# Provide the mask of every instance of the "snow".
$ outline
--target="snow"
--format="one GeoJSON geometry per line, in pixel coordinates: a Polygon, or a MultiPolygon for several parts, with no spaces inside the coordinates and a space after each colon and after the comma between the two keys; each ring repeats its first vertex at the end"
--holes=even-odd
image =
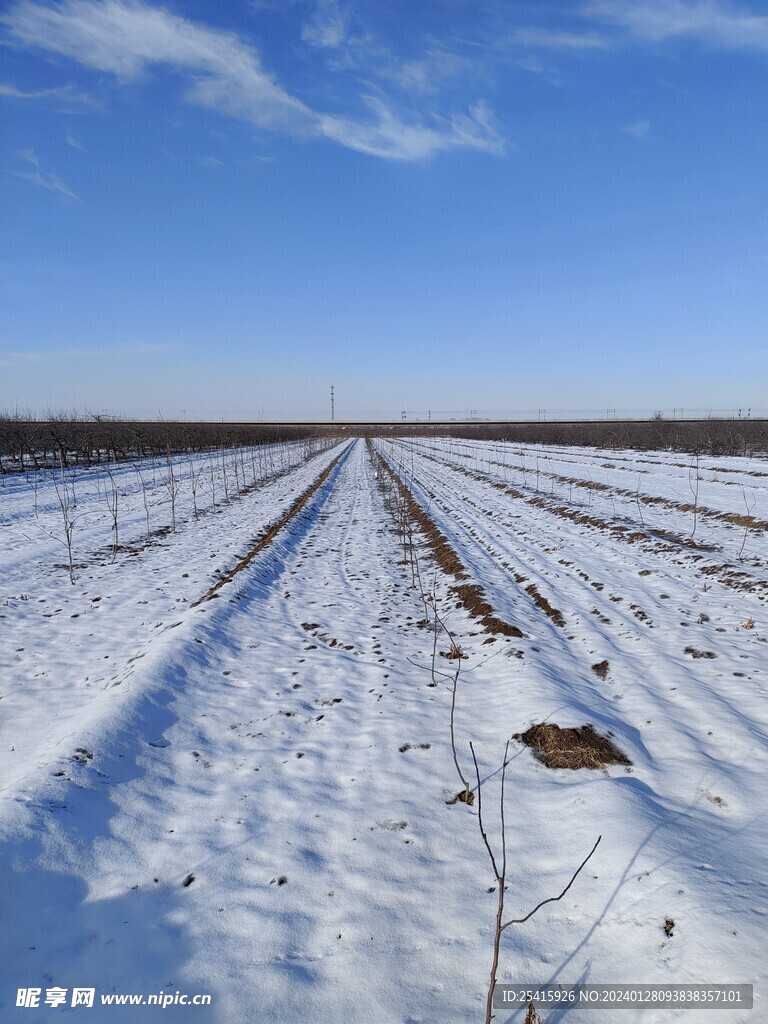
{"type": "MultiPolygon", "coordinates": [[[[2,855],[4,957],[0,1001],[2,1020],[44,1022],[87,1010],[15,1007],[17,987],[92,986],[106,993],[211,993],[212,1006],[96,1010],[92,1019],[311,1022],[483,1021],[497,896],[474,805],[446,803],[461,788],[450,748],[450,688],[430,686],[433,632],[419,623],[432,614],[404,559],[388,482],[361,439],[310,455],[297,447],[249,492],[196,519],[184,490],[178,529],[142,546],[144,509],[136,472],[124,468],[120,542],[136,547],[111,561],[109,520],[92,471],[80,471],[77,496],[82,521],[74,586],[59,562],[56,493],[50,478],[38,486],[38,511],[49,534],[34,526],[32,484],[20,477],[0,488],[2,855]],[[330,466],[331,471],[298,514],[211,600],[197,602],[330,466]]],[[[754,982],[757,1009],[720,1011],[724,1024],[760,1019],[765,969],[768,731],[765,671],[765,530],[750,529],[742,562],[738,525],[702,517],[691,548],[692,513],[649,504],[643,525],[632,498],[580,488],[552,479],[535,487],[535,456],[556,474],[633,488],[642,469],[642,493],[684,502],[689,468],[677,454],[537,449],[510,445],[434,439],[373,442],[450,542],[498,615],[519,626],[525,637],[490,637],[449,592],[455,581],[434,565],[427,544],[416,537],[420,578],[463,651],[456,710],[457,750],[464,772],[473,780],[469,739],[479,755],[485,825],[498,849],[500,768],[505,741],[535,722],[594,726],[630,757],[633,766],[573,771],[547,769],[513,739],[506,781],[508,916],[516,917],[561,891],[600,833],[603,840],[568,895],[502,936],[498,982],[754,982]],[[559,627],[525,591],[531,583],[564,617],[559,627]],[[605,523],[591,526],[552,511],[565,506],[605,523]],[[605,658],[611,667],[603,680],[590,667],[605,658]]],[[[738,514],[742,482],[756,494],[755,518],[766,519],[764,461],[707,458],[701,503],[738,514]]],[[[611,1011],[612,1022],[677,1021],[677,1011],[611,1011]]],[[[592,1017],[579,1009],[548,1011],[546,1020],[580,1024],[592,1017]]],[[[498,1011],[497,1021],[521,1022],[525,1012],[498,1011]]]]}

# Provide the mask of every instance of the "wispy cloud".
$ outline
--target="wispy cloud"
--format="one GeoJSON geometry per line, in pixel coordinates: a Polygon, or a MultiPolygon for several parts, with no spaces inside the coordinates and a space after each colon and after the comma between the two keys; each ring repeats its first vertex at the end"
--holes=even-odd
{"type": "Polygon", "coordinates": [[[645,120],[640,120],[623,126],[621,130],[626,134],[632,136],[641,141],[648,141],[649,137],[650,125],[649,121],[645,120]]]}
{"type": "Polygon", "coordinates": [[[32,182],[45,189],[59,194],[68,199],[79,201],[79,197],[62,181],[54,173],[44,170],[33,149],[20,151],[19,155],[27,164],[31,165],[32,170],[26,171],[15,171],[9,172],[16,176],[32,182]]]}
{"type": "Polygon", "coordinates": [[[346,146],[379,156],[416,160],[426,158],[434,153],[458,147],[474,147],[501,153],[504,149],[504,141],[494,126],[492,113],[482,101],[472,106],[466,115],[454,115],[447,119],[434,116],[435,127],[406,124],[396,116],[381,99],[369,95],[364,100],[375,115],[375,120],[370,124],[328,115],[323,118],[322,129],[324,135],[346,146]]]}
{"type": "Polygon", "coordinates": [[[348,28],[348,17],[342,10],[337,0],[316,0],[315,8],[311,17],[302,30],[302,39],[314,46],[333,48],[340,46],[346,37],[348,28]]]}
{"type": "Polygon", "coordinates": [[[427,47],[423,54],[417,58],[409,60],[400,60],[389,54],[377,61],[373,70],[380,79],[393,82],[404,92],[416,95],[433,95],[438,93],[446,83],[456,79],[471,69],[471,61],[460,55],[434,45],[427,47]]]}
{"type": "Polygon", "coordinates": [[[65,138],[66,144],[72,148],[82,152],[87,152],[81,141],[77,136],[70,132],[67,132],[65,138]]]}
{"type": "Polygon", "coordinates": [[[622,27],[636,38],[657,42],[677,37],[697,39],[710,45],[728,49],[747,49],[768,50],[768,16],[754,13],[744,6],[722,0],[594,0],[583,10],[586,15],[622,27]]]}
{"type": "Polygon", "coordinates": [[[611,39],[596,32],[576,32],[558,31],[541,28],[528,27],[515,30],[510,41],[520,46],[535,48],[558,50],[591,50],[608,48],[614,44],[611,39]]]}
{"type": "Polygon", "coordinates": [[[21,89],[9,83],[0,83],[0,97],[16,100],[27,101],[41,101],[54,102],[58,104],[94,107],[98,106],[97,100],[87,94],[77,90],[70,84],[54,88],[30,91],[21,89]]]}
{"type": "Polygon", "coordinates": [[[542,75],[551,73],[552,69],[547,66],[539,57],[533,54],[529,54],[516,60],[516,65],[522,69],[533,73],[542,75]]]}
{"type": "MultiPolygon", "coordinates": [[[[189,77],[185,100],[268,130],[303,139],[324,138],[361,152],[390,159],[419,160],[441,151],[467,147],[497,153],[502,149],[500,137],[484,104],[477,104],[466,113],[445,118],[425,112],[419,118],[405,119],[390,102],[362,98],[373,118],[366,122],[343,114],[318,112],[287,91],[263,65],[256,49],[234,33],[211,28],[136,0],[128,4],[117,0],[67,0],[55,7],[42,6],[29,0],[21,0],[3,19],[18,43],[39,47],[72,58],[84,66],[111,73],[124,82],[138,78],[147,65],[164,64],[189,77]]],[[[331,26],[334,3],[320,4],[331,26]]],[[[325,45],[331,45],[333,35],[329,26],[325,45]]]]}

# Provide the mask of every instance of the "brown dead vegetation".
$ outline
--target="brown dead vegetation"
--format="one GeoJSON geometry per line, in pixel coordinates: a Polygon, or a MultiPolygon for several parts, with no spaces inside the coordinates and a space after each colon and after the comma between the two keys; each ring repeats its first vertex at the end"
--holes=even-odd
{"type": "MultiPolygon", "coordinates": [[[[577,509],[554,503],[539,495],[529,496],[512,486],[505,486],[505,493],[515,499],[580,526],[593,528],[617,540],[632,544],[656,542],[651,551],[656,554],[674,554],[681,548],[702,552],[711,552],[717,550],[714,545],[702,543],[665,529],[632,530],[629,526],[619,523],[613,523],[577,509]]],[[[699,571],[708,575],[717,575],[720,582],[732,589],[754,593],[768,589],[766,581],[746,572],[735,570],[726,563],[699,567],[699,571]]],[[[718,513],[699,506],[698,514],[706,516],[709,512],[716,516],[721,515],[725,521],[750,529],[768,529],[768,522],[732,513],[718,513]]],[[[483,474],[454,465],[455,470],[471,478],[490,482],[488,477],[483,474]]],[[[664,503],[667,499],[645,497],[649,498],[646,504],[664,503]]],[[[421,452],[423,457],[440,464],[440,459],[421,452]]],[[[651,575],[651,570],[642,570],[640,576],[651,575]]],[[[628,496],[635,497],[635,492],[627,491],[628,496]]]]}
{"type": "MultiPolygon", "coordinates": [[[[410,491],[383,457],[370,445],[369,451],[392,481],[406,505],[409,515],[419,528],[430,548],[435,560],[443,571],[458,581],[467,580],[468,574],[458,555],[430,517],[413,497],[410,491]]],[[[524,637],[522,631],[517,627],[496,616],[480,585],[467,583],[452,587],[451,591],[471,615],[478,620],[487,632],[516,637],[524,637]]]]}
{"type": "Polygon", "coordinates": [[[532,749],[535,755],[546,767],[554,769],[561,768],[573,770],[584,768],[600,768],[610,764],[632,765],[630,759],[613,744],[609,738],[599,735],[590,724],[575,728],[562,728],[552,723],[543,723],[530,727],[524,734],[517,734],[513,737],[532,749]]]}
{"type": "Polygon", "coordinates": [[[558,609],[553,607],[543,595],[539,592],[533,583],[526,588],[526,592],[533,598],[534,602],[558,627],[565,627],[565,620],[562,614],[558,609]]]}
{"type": "Polygon", "coordinates": [[[450,589],[455,594],[467,611],[481,623],[488,632],[497,633],[508,636],[520,637],[524,635],[519,628],[508,623],[493,614],[493,608],[485,598],[483,589],[477,584],[464,584],[450,589]]]}
{"type": "Polygon", "coordinates": [[[714,652],[698,650],[692,647],[686,647],[683,652],[695,659],[714,659],[718,656],[714,652]]]}

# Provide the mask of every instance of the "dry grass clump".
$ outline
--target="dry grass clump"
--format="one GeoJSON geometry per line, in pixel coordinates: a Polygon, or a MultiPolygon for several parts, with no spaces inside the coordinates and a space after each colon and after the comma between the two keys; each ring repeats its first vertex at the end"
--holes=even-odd
{"type": "Polygon", "coordinates": [[[452,640],[450,648],[447,652],[440,651],[440,656],[449,660],[467,660],[469,657],[456,642],[452,640]]]}
{"type": "Polygon", "coordinates": [[[606,659],[592,665],[592,670],[599,678],[603,680],[607,677],[609,669],[609,661],[606,659]]]}
{"type": "Polygon", "coordinates": [[[508,623],[494,615],[492,606],[485,598],[484,592],[478,584],[465,584],[450,588],[472,616],[478,619],[488,632],[496,633],[507,636],[520,637],[524,635],[519,628],[508,623]]]}
{"type": "MultiPolygon", "coordinates": [[[[561,612],[552,606],[544,596],[539,592],[533,583],[526,588],[526,592],[533,598],[534,602],[558,627],[565,627],[565,621],[561,612]]],[[[599,588],[602,589],[602,584],[599,588]]]]}
{"type": "Polygon", "coordinates": [[[516,734],[514,738],[522,742],[533,750],[536,756],[546,767],[554,769],[561,768],[576,770],[582,768],[599,768],[609,764],[631,765],[630,759],[613,744],[609,738],[599,735],[590,725],[574,728],[562,728],[552,723],[542,723],[531,727],[524,734],[516,734]]]}

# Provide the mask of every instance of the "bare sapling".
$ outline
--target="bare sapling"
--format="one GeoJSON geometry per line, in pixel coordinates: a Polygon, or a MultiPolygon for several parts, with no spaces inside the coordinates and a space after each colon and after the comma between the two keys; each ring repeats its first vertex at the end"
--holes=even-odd
{"type": "Polygon", "coordinates": [[[463,788],[449,803],[474,804],[474,796],[468,780],[462,771],[457,753],[455,719],[458,685],[462,663],[462,655],[461,650],[453,635],[438,612],[437,584],[434,579],[431,596],[422,594],[425,601],[432,604],[433,618],[433,644],[431,662],[431,676],[432,682],[428,685],[438,687],[438,676],[448,678],[451,691],[450,732],[452,755],[458,776],[462,784],[463,788]],[[437,670],[437,649],[439,636],[443,633],[447,636],[450,646],[448,654],[457,666],[451,675],[437,670]]]}
{"type": "Polygon", "coordinates": [[[105,489],[103,500],[107,506],[111,522],[112,548],[112,555],[111,562],[113,565],[116,559],[119,546],[118,498],[119,494],[117,484],[111,466],[107,465],[106,470],[109,480],[110,487],[105,489]]]}
{"type": "Polygon", "coordinates": [[[180,485],[175,473],[173,460],[169,445],[166,454],[166,461],[167,475],[164,481],[164,485],[168,493],[171,507],[171,532],[176,533],[176,502],[180,485]]]}
{"type": "Polygon", "coordinates": [[[150,543],[151,539],[150,516],[149,490],[148,483],[140,466],[135,464],[134,469],[137,475],[140,484],[145,515],[146,529],[146,535],[147,543],[150,543]]]}
{"type": "Polygon", "coordinates": [[[189,476],[192,498],[194,519],[197,520],[199,513],[197,501],[197,495],[202,467],[191,451],[188,454],[189,476]]]}
{"type": "Polygon", "coordinates": [[[749,530],[753,524],[753,513],[756,502],[754,494],[748,499],[745,487],[742,483],[741,488],[746,512],[744,533],[738,556],[738,560],[742,559],[744,549],[749,530]]]}
{"type": "Polygon", "coordinates": [[[239,471],[237,455],[237,451],[233,450],[231,458],[231,462],[235,479],[235,496],[239,495],[241,488],[239,476],[239,471]]]}
{"type": "MultiPolygon", "coordinates": [[[[53,471],[53,481],[62,517],[63,531],[63,537],[57,537],[66,548],[68,559],[68,571],[71,584],[75,584],[73,553],[73,537],[75,525],[86,513],[73,514],[76,504],[74,498],[74,485],[71,492],[67,476],[67,468],[65,459],[62,454],[60,465],[60,479],[53,471]]],[[[55,535],[49,533],[49,537],[55,535]]]]}
{"type": "Polygon", "coordinates": [[[407,496],[404,495],[402,504],[403,514],[404,559],[410,567],[412,583],[413,588],[417,588],[417,576],[413,529],[413,525],[408,506],[407,496]]]}
{"type": "Polygon", "coordinates": [[[569,890],[577,877],[594,853],[603,836],[599,836],[589,853],[576,870],[568,883],[559,895],[543,900],[522,918],[504,920],[504,913],[507,861],[504,797],[506,770],[508,763],[509,739],[505,747],[501,776],[500,811],[501,861],[497,860],[487,834],[482,815],[482,788],[478,763],[473,744],[470,744],[477,782],[477,804],[478,824],[497,884],[497,903],[490,982],[486,1004],[485,1024],[491,1024],[493,1017],[493,995],[495,987],[500,953],[500,942],[503,932],[512,925],[525,923],[547,904],[561,900],[569,890]]]}
{"type": "Polygon", "coordinates": [[[457,752],[455,726],[455,712],[458,683],[461,667],[461,662],[459,658],[452,681],[451,694],[450,733],[453,759],[459,778],[465,788],[456,795],[453,802],[464,803],[471,806],[474,802],[474,795],[467,780],[462,771],[459,761],[457,752]]]}
{"type": "Polygon", "coordinates": [[[640,474],[638,474],[638,479],[635,496],[641,525],[644,529],[644,519],[642,509],[642,505],[640,497],[640,474]]]}
{"type": "Polygon", "coordinates": [[[38,494],[41,470],[39,471],[33,471],[31,479],[32,480],[33,496],[33,509],[35,518],[38,518],[39,514],[38,494]]]}
{"type": "Polygon", "coordinates": [[[697,527],[699,494],[699,484],[700,480],[699,471],[699,454],[697,452],[689,470],[688,480],[693,499],[693,527],[691,533],[691,539],[695,536],[697,527]]]}
{"type": "Polygon", "coordinates": [[[224,491],[225,497],[225,501],[229,502],[229,492],[227,470],[224,448],[220,448],[220,454],[222,469],[224,491]]]}
{"type": "Polygon", "coordinates": [[[256,451],[254,447],[250,447],[251,478],[251,486],[255,489],[257,485],[256,451]]]}
{"type": "Polygon", "coordinates": [[[208,463],[208,467],[210,479],[210,493],[212,505],[212,511],[216,512],[216,474],[212,458],[208,463]]]}

